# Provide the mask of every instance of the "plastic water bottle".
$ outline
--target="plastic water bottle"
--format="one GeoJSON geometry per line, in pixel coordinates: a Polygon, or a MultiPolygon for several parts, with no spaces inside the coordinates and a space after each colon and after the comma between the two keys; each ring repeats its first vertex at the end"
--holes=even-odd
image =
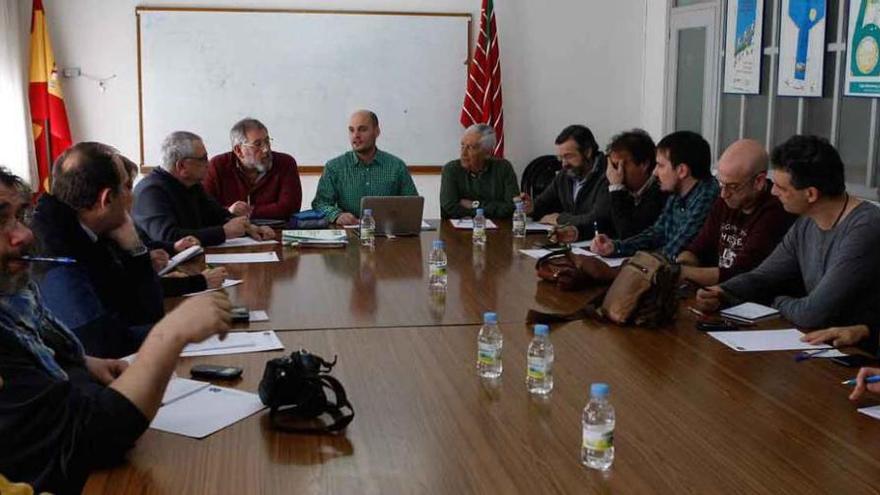
{"type": "Polygon", "coordinates": [[[475,217],[473,219],[473,244],[480,246],[484,246],[486,243],[486,219],[484,215],[484,210],[481,208],[477,208],[475,217]]]}
{"type": "Polygon", "coordinates": [[[430,290],[443,291],[447,289],[448,278],[447,273],[447,257],[444,249],[446,244],[441,240],[434,240],[432,249],[429,256],[429,286],[430,290]]]}
{"type": "Polygon", "coordinates": [[[527,356],[527,372],[526,381],[529,392],[538,395],[547,395],[553,390],[553,381],[552,370],[554,359],[554,351],[553,346],[549,339],[549,329],[548,325],[538,324],[534,326],[534,336],[528,347],[527,356]]]}
{"type": "Polygon", "coordinates": [[[513,215],[512,225],[513,235],[516,238],[524,238],[526,235],[526,216],[523,203],[520,201],[515,201],[515,211],[513,215]]]}
{"type": "Polygon", "coordinates": [[[592,383],[590,389],[590,399],[583,411],[582,418],[582,426],[583,432],[582,441],[581,462],[588,467],[604,471],[610,468],[614,459],[613,437],[615,425],[615,412],[613,406],[608,402],[609,386],[604,383],[592,383]]]}
{"type": "Polygon", "coordinates": [[[375,221],[372,215],[372,209],[364,209],[360,222],[360,228],[361,246],[374,247],[375,243],[375,221]]]}
{"type": "Polygon", "coordinates": [[[503,369],[502,356],[503,340],[503,336],[498,326],[496,313],[492,312],[488,312],[484,314],[484,324],[480,330],[478,336],[478,352],[477,367],[479,375],[484,378],[496,378],[501,376],[503,369]]]}

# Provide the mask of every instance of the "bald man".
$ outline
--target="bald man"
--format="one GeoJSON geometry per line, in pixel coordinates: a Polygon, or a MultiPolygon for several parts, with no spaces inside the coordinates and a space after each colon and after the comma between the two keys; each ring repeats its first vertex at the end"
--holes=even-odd
{"type": "Polygon", "coordinates": [[[327,162],[318,185],[312,208],[323,213],[328,221],[341,225],[354,225],[359,223],[361,198],[365,196],[415,196],[419,194],[404,162],[392,154],[379,150],[376,146],[376,141],[380,134],[378,118],[374,112],[367,110],[360,110],[351,115],[348,128],[349,138],[352,150],[327,162]]]}
{"type": "Polygon", "coordinates": [[[720,188],[720,194],[699,234],[677,258],[682,267],[682,277],[701,286],[709,286],[722,282],[735,275],[751,270],[770,254],[786,233],[797,217],[785,211],[780,201],[770,193],[772,184],[767,177],[769,157],[762,145],[756,141],[745,139],[734,142],[726,149],[719,160],[717,178],[720,188]]]}

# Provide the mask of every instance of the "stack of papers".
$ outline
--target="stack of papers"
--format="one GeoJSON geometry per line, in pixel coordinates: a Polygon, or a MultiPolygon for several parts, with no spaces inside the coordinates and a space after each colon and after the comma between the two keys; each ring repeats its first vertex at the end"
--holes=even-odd
{"type": "Polygon", "coordinates": [[[722,317],[746,323],[754,323],[757,321],[775,316],[779,314],[779,310],[756,303],[749,302],[719,311],[722,317]]]}
{"type": "Polygon", "coordinates": [[[265,408],[256,394],[215,386],[209,383],[180,378],[172,378],[166,389],[162,404],[151,424],[150,428],[195,438],[203,438],[258,412],[265,408]]]}
{"type": "MultiPolygon", "coordinates": [[[[458,229],[473,230],[473,219],[467,218],[465,219],[450,219],[450,222],[454,228],[458,229]]],[[[488,219],[486,221],[486,229],[497,229],[497,226],[492,220],[488,219]]]]}
{"type": "Polygon", "coordinates": [[[268,251],[270,252],[248,253],[224,254],[207,254],[204,261],[208,264],[223,264],[254,263],[277,262],[280,261],[275,251],[268,251]]]}
{"type": "Polygon", "coordinates": [[[710,336],[721,342],[734,350],[742,352],[763,351],[800,350],[823,349],[831,349],[830,345],[812,345],[800,340],[804,334],[796,329],[786,329],[782,330],[775,330],[708,332],[710,336]]]}
{"type": "Polygon", "coordinates": [[[527,232],[549,232],[553,230],[554,226],[537,222],[528,222],[526,226],[527,232]]]}
{"type": "Polygon", "coordinates": [[[324,247],[339,247],[348,244],[348,237],[344,229],[331,229],[321,230],[315,229],[313,230],[282,230],[282,239],[285,245],[290,245],[324,247]]]}
{"type": "Polygon", "coordinates": [[[274,331],[268,330],[259,332],[229,332],[224,340],[220,340],[218,336],[213,336],[201,342],[186,345],[181,353],[181,357],[189,357],[248,353],[275,350],[281,350],[285,348],[274,331]]]}
{"type": "Polygon", "coordinates": [[[213,247],[220,248],[226,248],[245,247],[265,245],[273,245],[279,242],[275,240],[271,240],[259,241],[247,236],[241,237],[227,240],[223,243],[213,247]]]}
{"type": "Polygon", "coordinates": [[[159,276],[163,276],[171,272],[179,265],[203,253],[204,251],[200,245],[194,245],[177,254],[169,260],[168,264],[158,273],[159,276]]]}
{"type": "MultiPolygon", "coordinates": [[[[609,258],[603,257],[589,251],[579,248],[573,248],[572,253],[574,254],[593,257],[597,258],[606,264],[611,267],[619,267],[625,262],[627,258],[609,258]]],[[[521,249],[519,252],[533,258],[538,259],[550,253],[554,250],[544,249],[521,249]]]]}

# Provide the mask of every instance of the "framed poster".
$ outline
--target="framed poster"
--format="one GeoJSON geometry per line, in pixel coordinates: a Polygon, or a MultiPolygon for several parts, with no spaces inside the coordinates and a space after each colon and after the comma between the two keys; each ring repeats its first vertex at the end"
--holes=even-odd
{"type": "Polygon", "coordinates": [[[822,96],[827,0],[782,0],[779,64],[777,94],[783,96],[816,97],[822,96]]]}
{"type": "Polygon", "coordinates": [[[847,42],[845,83],[844,94],[848,96],[876,97],[880,96],[880,0],[850,0],[850,6],[847,42]]]}
{"type": "Polygon", "coordinates": [[[764,0],[728,0],[727,5],[727,12],[725,50],[725,65],[723,89],[723,93],[742,94],[760,94],[762,54],[762,33],[764,0]]]}

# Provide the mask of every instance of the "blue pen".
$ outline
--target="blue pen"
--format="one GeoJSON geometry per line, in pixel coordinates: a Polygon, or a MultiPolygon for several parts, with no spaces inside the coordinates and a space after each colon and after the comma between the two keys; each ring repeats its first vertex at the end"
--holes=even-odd
{"type": "Polygon", "coordinates": [[[596,221],[593,222],[594,232],[594,236],[598,236],[600,233],[599,234],[598,222],[596,221]]]}
{"type": "MultiPolygon", "coordinates": [[[[880,382],[880,375],[874,375],[866,378],[864,382],[869,384],[880,382]]],[[[850,386],[854,386],[858,381],[854,378],[853,379],[845,380],[841,384],[850,386]]]]}
{"type": "Polygon", "coordinates": [[[26,255],[19,258],[21,260],[32,262],[43,262],[47,263],[68,264],[73,264],[77,263],[77,259],[66,257],[50,257],[34,256],[26,255]]]}
{"type": "Polygon", "coordinates": [[[809,351],[805,351],[798,353],[795,357],[795,361],[798,362],[806,360],[811,358],[816,357],[828,351],[832,350],[832,348],[827,348],[823,349],[809,351]]]}

